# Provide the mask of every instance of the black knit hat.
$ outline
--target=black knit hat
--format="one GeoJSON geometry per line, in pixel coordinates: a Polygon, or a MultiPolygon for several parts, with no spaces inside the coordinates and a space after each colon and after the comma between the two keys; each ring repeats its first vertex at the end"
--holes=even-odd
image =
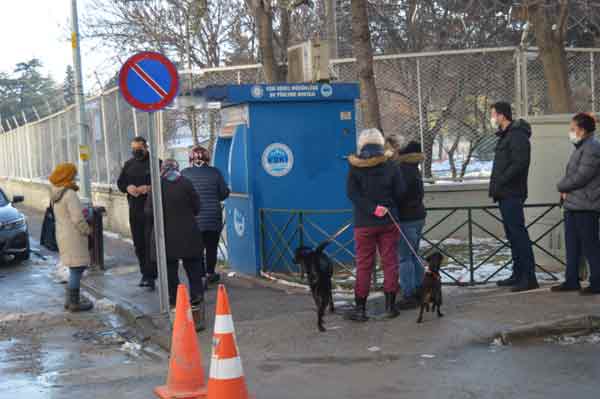
{"type": "Polygon", "coordinates": [[[416,153],[420,153],[422,152],[422,148],[420,143],[416,141],[410,141],[407,145],[399,149],[398,154],[401,155],[416,153]]]}

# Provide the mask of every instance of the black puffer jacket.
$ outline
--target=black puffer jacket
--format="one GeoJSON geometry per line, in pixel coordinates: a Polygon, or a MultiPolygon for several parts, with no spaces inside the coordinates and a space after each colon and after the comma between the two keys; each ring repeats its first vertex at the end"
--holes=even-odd
{"type": "Polygon", "coordinates": [[[424,198],[424,185],[418,165],[425,159],[423,153],[410,153],[400,155],[397,154],[393,156],[393,161],[400,169],[407,185],[406,194],[401,202],[397,204],[398,208],[398,220],[407,222],[422,220],[426,218],[426,210],[423,202],[424,198]]]}
{"type": "Polygon", "coordinates": [[[216,168],[206,165],[204,166],[196,166],[187,168],[182,171],[182,175],[191,181],[193,186],[200,198],[200,211],[196,219],[200,231],[222,231],[222,211],[221,202],[228,198],[230,191],[226,184],[220,171],[216,168]]]}
{"type": "Polygon", "coordinates": [[[591,211],[600,212],[600,143],[595,137],[589,137],[576,146],[576,149],[571,156],[568,164],[565,177],[558,183],[557,188],[561,193],[568,193],[564,205],[565,209],[572,211],[591,211]]]}
{"type": "MultiPolygon", "coordinates": [[[[200,207],[200,200],[190,181],[181,176],[177,181],[172,182],[165,179],[161,179],[163,205],[166,254],[168,260],[189,259],[201,258],[202,254],[202,244],[200,232],[194,218],[198,214],[200,207]]],[[[148,196],[145,206],[145,212],[148,219],[153,221],[153,209],[152,196],[148,196]]],[[[151,260],[156,262],[156,255],[154,235],[152,233],[150,247],[151,260]]]]}
{"type": "Polygon", "coordinates": [[[367,145],[358,157],[353,155],[349,157],[350,169],[347,181],[347,196],[353,202],[354,219],[355,227],[371,227],[388,225],[392,223],[389,217],[380,218],[373,215],[377,206],[385,206],[397,217],[397,204],[402,202],[406,191],[406,184],[402,175],[402,171],[383,153],[383,147],[367,145]]]}
{"type": "Polygon", "coordinates": [[[530,138],[532,133],[530,124],[523,119],[512,122],[507,129],[496,133],[499,139],[495,149],[495,157],[490,184],[489,193],[490,197],[497,201],[508,198],[521,198],[526,199],[528,195],[528,177],[531,158],[531,151],[530,138]]]}

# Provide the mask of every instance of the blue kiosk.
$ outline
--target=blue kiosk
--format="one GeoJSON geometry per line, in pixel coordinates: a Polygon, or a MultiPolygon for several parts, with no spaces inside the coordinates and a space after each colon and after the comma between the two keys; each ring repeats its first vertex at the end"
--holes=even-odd
{"type": "MultiPolygon", "coordinates": [[[[258,84],[209,87],[200,92],[209,101],[222,102],[221,125],[214,152],[214,163],[223,173],[232,193],[226,204],[228,255],[232,269],[247,274],[257,275],[263,266],[272,271],[291,271],[284,264],[292,264],[293,248],[303,243],[310,246],[332,234],[350,219],[351,214],[338,212],[352,207],[346,196],[347,156],[356,151],[355,102],[359,96],[358,84],[258,84]],[[302,228],[306,231],[312,226],[311,241],[306,237],[300,237],[296,227],[288,226],[294,216],[284,210],[334,211],[322,214],[311,214],[311,222],[302,228]],[[261,253],[278,253],[277,260],[261,259],[261,253]],[[261,215],[267,219],[261,227],[261,215]]],[[[340,240],[350,241],[351,233],[350,229],[340,240]]]]}

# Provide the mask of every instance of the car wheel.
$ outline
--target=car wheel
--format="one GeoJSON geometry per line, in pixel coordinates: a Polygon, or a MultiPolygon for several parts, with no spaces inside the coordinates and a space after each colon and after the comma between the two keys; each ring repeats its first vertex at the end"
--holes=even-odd
{"type": "Polygon", "coordinates": [[[15,255],[15,261],[20,262],[26,261],[30,259],[31,253],[30,244],[28,243],[26,251],[22,253],[18,254],[15,255]]]}

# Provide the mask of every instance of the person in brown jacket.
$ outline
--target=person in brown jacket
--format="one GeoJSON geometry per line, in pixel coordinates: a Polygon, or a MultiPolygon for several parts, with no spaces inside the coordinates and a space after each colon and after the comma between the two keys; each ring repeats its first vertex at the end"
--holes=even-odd
{"type": "Polygon", "coordinates": [[[70,163],[65,163],[57,166],[49,178],[52,185],[51,190],[51,205],[54,212],[56,227],[56,237],[61,263],[70,269],[69,280],[66,293],[65,309],[74,312],[92,310],[93,304],[80,296],[80,284],[83,273],[90,263],[90,257],[88,247],[88,237],[92,231],[84,216],[81,202],[77,194],[78,188],[74,180],[77,174],[77,169],[75,165],[70,163]]]}

